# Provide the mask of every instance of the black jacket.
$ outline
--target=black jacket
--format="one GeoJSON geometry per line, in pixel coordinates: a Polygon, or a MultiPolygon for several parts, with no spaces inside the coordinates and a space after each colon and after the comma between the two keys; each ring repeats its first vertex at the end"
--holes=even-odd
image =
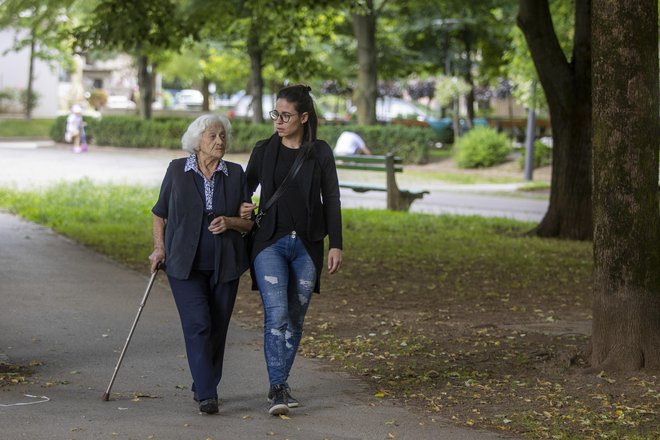
{"type": "MultiPolygon", "coordinates": [[[[195,184],[193,171],[184,172],[186,158],[174,159],[170,164],[162,183],[158,200],[152,210],[153,214],[167,220],[165,232],[166,273],[176,279],[185,279],[189,277],[196,254],[205,213],[205,204],[195,184]]],[[[214,283],[223,283],[239,278],[249,266],[249,260],[247,255],[245,241],[240,232],[233,230],[229,230],[221,234],[214,235],[215,242],[214,283]]],[[[221,172],[214,174],[216,189],[213,202],[213,209],[216,216],[225,216],[234,217],[239,216],[239,210],[242,202],[250,201],[247,191],[245,174],[239,164],[225,161],[228,169],[228,176],[221,172]]]]}
{"type": "MultiPolygon", "coordinates": [[[[309,151],[296,178],[300,187],[307,190],[303,200],[307,218],[307,236],[303,237],[317,270],[317,281],[315,291],[318,292],[320,287],[319,281],[323,262],[323,238],[328,235],[330,248],[342,249],[342,228],[340,194],[335,163],[332,149],[325,141],[317,140],[309,146],[309,151]]],[[[278,149],[282,139],[275,133],[271,138],[257,142],[251,154],[246,170],[248,190],[249,194],[253,194],[259,184],[261,186],[260,205],[265,203],[276,190],[274,176],[278,149]]],[[[261,226],[255,235],[251,256],[253,261],[276,231],[276,224],[278,204],[276,203],[261,220],[261,226]]],[[[254,281],[253,288],[257,289],[254,281]]]]}

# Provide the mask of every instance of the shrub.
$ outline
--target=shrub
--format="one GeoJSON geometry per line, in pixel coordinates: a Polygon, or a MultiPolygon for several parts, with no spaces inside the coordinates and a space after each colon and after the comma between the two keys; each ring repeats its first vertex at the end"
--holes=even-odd
{"type": "Polygon", "coordinates": [[[511,151],[511,143],[503,133],[498,133],[489,127],[477,126],[471,130],[465,135],[459,139],[454,148],[455,152],[454,157],[459,168],[470,168],[489,167],[504,162],[511,151]]]}
{"type": "Polygon", "coordinates": [[[106,91],[102,89],[93,89],[90,94],[87,100],[92,107],[96,110],[98,110],[106,104],[108,99],[108,95],[106,91]]]}
{"type": "MultiPolygon", "coordinates": [[[[544,143],[537,139],[534,143],[534,154],[533,167],[538,168],[550,165],[552,161],[552,149],[544,143]]],[[[519,160],[520,169],[523,170],[525,165],[526,149],[523,147],[521,150],[521,156],[519,160]]]]}

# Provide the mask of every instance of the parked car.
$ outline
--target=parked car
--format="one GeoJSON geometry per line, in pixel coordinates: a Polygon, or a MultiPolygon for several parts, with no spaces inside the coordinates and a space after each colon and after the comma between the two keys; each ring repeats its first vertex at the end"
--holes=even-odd
{"type": "MultiPolygon", "coordinates": [[[[247,119],[252,118],[253,114],[252,101],[252,95],[243,95],[236,103],[232,110],[229,111],[228,116],[230,118],[242,118],[247,119]]],[[[264,94],[262,97],[262,112],[264,120],[269,120],[269,112],[275,108],[275,95],[268,95],[264,94]]]]}
{"type": "Polygon", "coordinates": [[[408,101],[398,98],[386,96],[377,99],[376,104],[376,116],[378,120],[387,122],[397,118],[408,119],[414,119],[420,121],[425,121],[428,117],[426,113],[414,104],[408,101]]]}
{"type": "Polygon", "coordinates": [[[193,89],[184,89],[174,94],[174,108],[177,109],[187,110],[188,109],[194,110],[198,110],[202,108],[203,100],[203,96],[201,92],[197,90],[193,89]]]}
{"type": "Polygon", "coordinates": [[[122,95],[110,95],[107,99],[105,106],[108,109],[136,109],[136,103],[130,100],[128,96],[122,95]]]}

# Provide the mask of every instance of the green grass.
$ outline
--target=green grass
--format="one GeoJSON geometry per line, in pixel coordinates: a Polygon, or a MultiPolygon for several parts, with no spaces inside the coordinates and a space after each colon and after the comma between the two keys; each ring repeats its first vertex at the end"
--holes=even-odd
{"type": "MultiPolygon", "coordinates": [[[[384,265],[398,265],[402,260],[423,264],[423,260],[441,257],[450,266],[485,261],[503,268],[517,267],[524,260],[531,272],[546,266],[544,259],[554,256],[563,260],[562,267],[568,262],[579,266],[581,259],[571,259],[578,244],[549,240],[519,239],[533,224],[503,219],[459,216],[441,216],[373,210],[345,209],[344,214],[344,240],[351,245],[345,252],[358,260],[374,259],[373,243],[380,243],[379,261],[384,265]]],[[[94,184],[89,179],[73,183],[61,183],[44,190],[23,192],[5,188],[0,190],[0,206],[27,219],[46,226],[132,267],[144,266],[151,249],[151,209],[157,197],[158,188],[94,184]]]]}
{"type": "Polygon", "coordinates": [[[29,138],[48,138],[50,129],[55,119],[33,119],[30,121],[23,119],[0,119],[0,137],[13,138],[18,138],[22,137],[29,138]]]}
{"type": "Polygon", "coordinates": [[[46,226],[56,231],[134,268],[146,267],[147,258],[152,248],[150,210],[157,197],[158,188],[147,189],[140,187],[98,185],[88,180],[82,180],[76,183],[62,183],[42,191],[21,192],[8,189],[0,189],[0,206],[27,219],[46,226]]]}

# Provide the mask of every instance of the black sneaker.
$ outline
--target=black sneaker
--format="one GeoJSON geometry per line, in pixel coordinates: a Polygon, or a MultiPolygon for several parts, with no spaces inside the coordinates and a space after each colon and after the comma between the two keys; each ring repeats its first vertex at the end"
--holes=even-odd
{"type": "MultiPolygon", "coordinates": [[[[287,398],[287,406],[290,408],[296,408],[300,406],[300,402],[296,399],[290,394],[291,390],[288,386],[289,385],[285,385],[285,390],[287,398]]],[[[271,386],[268,395],[268,399],[270,402],[273,398],[274,394],[274,388],[275,387],[271,386]]]]}
{"type": "Polygon", "coordinates": [[[214,398],[210,399],[208,399],[204,400],[199,403],[199,408],[200,412],[207,414],[214,414],[218,413],[219,410],[218,405],[218,400],[214,398]]]}
{"type": "Polygon", "coordinates": [[[287,397],[286,388],[283,384],[271,387],[274,396],[270,400],[271,402],[269,410],[269,414],[274,416],[285,415],[289,413],[289,408],[287,402],[287,397]]]}

